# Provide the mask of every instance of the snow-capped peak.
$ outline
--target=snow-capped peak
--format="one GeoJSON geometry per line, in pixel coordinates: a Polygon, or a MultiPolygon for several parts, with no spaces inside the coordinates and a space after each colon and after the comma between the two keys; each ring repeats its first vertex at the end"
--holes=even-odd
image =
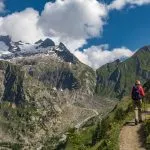
{"type": "Polygon", "coordinates": [[[55,45],[55,44],[52,40],[48,38],[44,40],[40,40],[34,43],[35,44],[25,43],[21,41],[16,42],[12,41],[10,37],[8,36],[0,36],[0,59],[9,59],[21,57],[27,57],[35,55],[41,55],[45,56],[43,54],[54,56],[56,57],[56,56],[60,59],[65,60],[63,61],[70,62],[75,63],[75,62],[77,59],[74,55],[70,53],[70,52],[65,46],[63,43],[58,44],[60,45],[55,45]]]}

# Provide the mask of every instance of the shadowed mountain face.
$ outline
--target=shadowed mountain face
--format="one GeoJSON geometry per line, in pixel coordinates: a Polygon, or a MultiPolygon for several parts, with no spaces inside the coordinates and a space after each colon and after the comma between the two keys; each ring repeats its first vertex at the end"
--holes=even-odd
{"type": "Polygon", "coordinates": [[[48,39],[43,40],[45,41],[38,42],[40,43],[39,47],[41,48],[45,48],[51,46],[55,46],[55,44],[52,40],[47,38],[48,39]]]}
{"type": "Polygon", "coordinates": [[[51,84],[52,85],[58,89],[67,89],[71,90],[80,88],[80,84],[78,80],[75,77],[72,72],[68,69],[62,68],[62,69],[60,68],[54,71],[48,71],[40,73],[39,78],[39,80],[48,85],[49,84],[51,84]]]}
{"type": "Polygon", "coordinates": [[[128,59],[123,62],[119,62],[118,60],[112,63],[109,63],[101,67],[97,70],[97,80],[96,93],[100,94],[101,95],[106,95],[113,96],[118,98],[122,98],[125,94],[126,95],[130,94],[131,89],[136,79],[142,80],[140,81],[143,83],[145,83],[150,77],[150,46],[145,46],[135,53],[132,57],[128,59]]]}
{"type": "Polygon", "coordinates": [[[4,87],[5,87],[2,99],[3,101],[7,101],[12,102],[18,105],[19,104],[23,103],[25,99],[24,97],[23,84],[23,79],[24,73],[19,70],[19,66],[18,68],[15,66],[9,65],[6,67],[5,74],[4,87]]]}

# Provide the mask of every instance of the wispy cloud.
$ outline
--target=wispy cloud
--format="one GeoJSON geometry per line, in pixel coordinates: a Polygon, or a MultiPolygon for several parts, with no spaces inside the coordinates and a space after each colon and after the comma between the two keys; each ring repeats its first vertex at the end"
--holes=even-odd
{"type": "Polygon", "coordinates": [[[5,7],[4,0],[0,0],[0,13],[6,12],[5,11],[5,7]]]}
{"type": "Polygon", "coordinates": [[[37,23],[39,19],[39,13],[31,8],[27,8],[26,10],[19,12],[14,13],[5,17],[0,17],[0,35],[7,35],[11,36],[11,37],[14,41],[18,41],[21,40],[25,42],[36,42],[34,41],[38,40],[43,37],[43,34],[41,30],[37,25],[37,23]]]}
{"type": "Polygon", "coordinates": [[[115,10],[120,10],[124,8],[125,6],[129,5],[130,7],[135,6],[139,6],[143,5],[150,4],[150,0],[115,0],[109,5],[108,6],[109,11],[110,10],[117,9],[115,10]]]}

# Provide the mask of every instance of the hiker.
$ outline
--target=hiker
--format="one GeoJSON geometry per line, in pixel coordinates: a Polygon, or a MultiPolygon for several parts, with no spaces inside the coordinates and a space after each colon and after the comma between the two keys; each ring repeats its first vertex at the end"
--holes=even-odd
{"type": "Polygon", "coordinates": [[[134,108],[135,116],[135,125],[136,125],[141,122],[142,122],[142,111],[141,113],[142,105],[142,99],[145,95],[144,90],[139,80],[136,80],[135,84],[132,89],[132,96],[134,108]]]}

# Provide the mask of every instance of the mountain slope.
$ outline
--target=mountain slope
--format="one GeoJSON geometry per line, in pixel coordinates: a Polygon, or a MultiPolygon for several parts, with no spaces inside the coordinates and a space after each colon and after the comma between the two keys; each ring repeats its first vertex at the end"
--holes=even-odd
{"type": "MultiPolygon", "coordinates": [[[[44,41],[39,41],[31,47],[34,49],[22,49],[19,51],[11,52],[11,58],[10,54],[2,55],[3,58],[9,61],[0,60],[0,94],[1,98],[0,111],[0,148],[21,149],[21,148],[28,149],[54,149],[62,135],[70,128],[81,126],[88,119],[103,113],[104,114],[114,106],[116,102],[112,102],[108,99],[103,99],[95,96],[96,74],[91,68],[83,64],[72,54],[68,50],[62,42],[57,46],[46,45],[41,48],[41,46],[37,48],[34,46],[40,45],[44,41]]],[[[49,42],[52,40],[46,40],[49,42]]]]}
{"type": "Polygon", "coordinates": [[[111,96],[119,98],[121,98],[125,95],[131,94],[130,93],[131,89],[136,79],[142,80],[140,81],[143,83],[145,83],[150,77],[150,46],[145,46],[136,52],[132,57],[128,59],[123,62],[121,62],[118,60],[112,63],[109,63],[101,67],[97,70],[97,80],[96,93],[98,93],[100,95],[104,95],[111,96]]]}

